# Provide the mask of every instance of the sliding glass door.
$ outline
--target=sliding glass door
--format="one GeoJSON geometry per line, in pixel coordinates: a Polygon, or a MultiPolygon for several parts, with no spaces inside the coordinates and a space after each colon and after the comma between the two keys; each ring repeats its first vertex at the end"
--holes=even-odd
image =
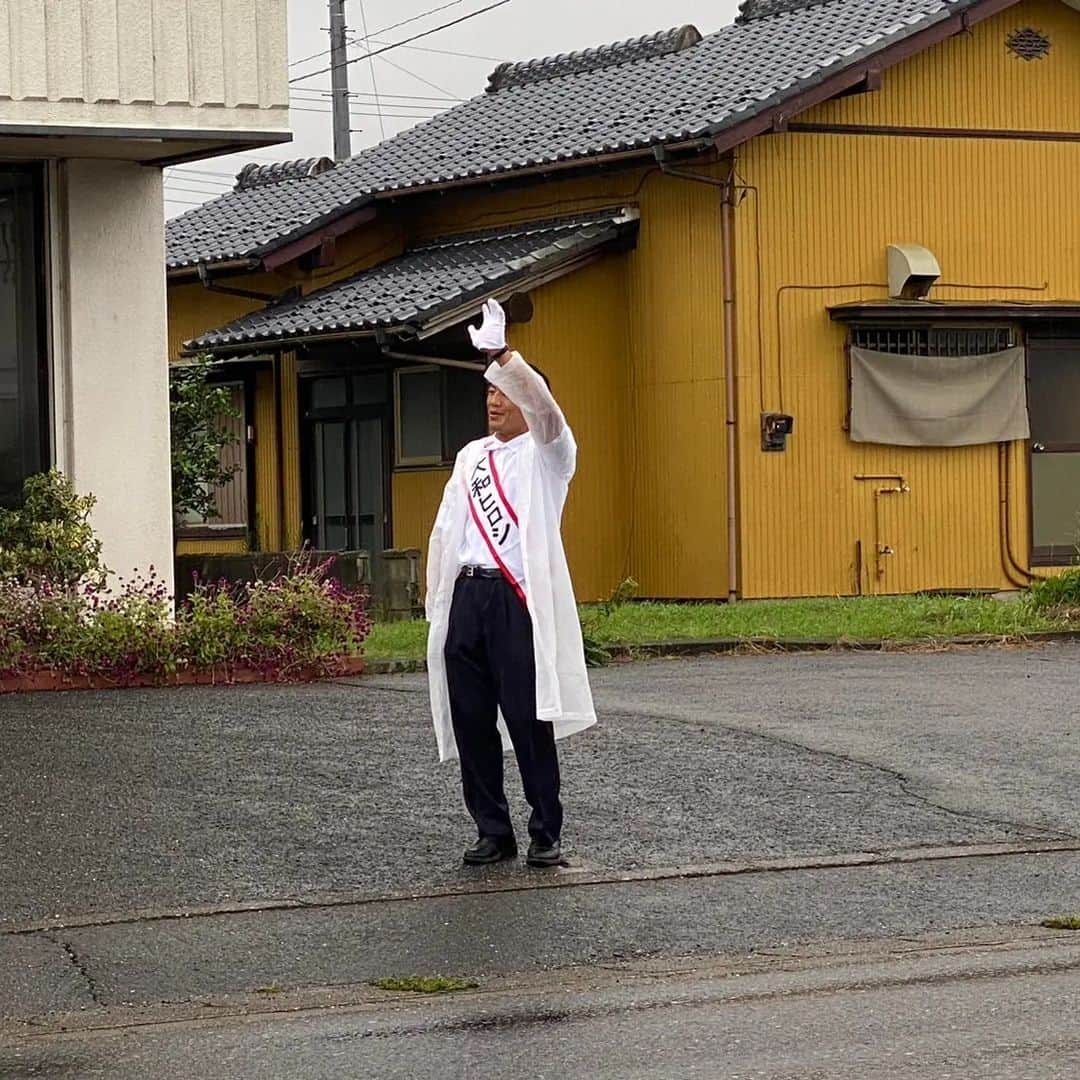
{"type": "Polygon", "coordinates": [[[304,453],[307,463],[305,539],[319,551],[365,551],[378,554],[385,549],[389,531],[388,495],[389,491],[386,400],[388,381],[386,374],[360,376],[342,375],[308,380],[304,394],[304,453]]]}
{"type": "Polygon", "coordinates": [[[0,164],[0,506],[14,506],[27,476],[47,469],[49,458],[47,354],[45,344],[45,285],[43,179],[41,167],[0,164]]]}

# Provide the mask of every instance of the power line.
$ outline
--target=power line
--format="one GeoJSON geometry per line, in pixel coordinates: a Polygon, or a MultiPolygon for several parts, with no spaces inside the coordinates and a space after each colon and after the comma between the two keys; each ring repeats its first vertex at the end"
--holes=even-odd
{"type": "Polygon", "coordinates": [[[228,194],[228,191],[213,192],[209,192],[176,184],[166,185],[166,192],[171,191],[175,191],[203,196],[205,197],[207,201],[220,197],[221,195],[228,194]]]}
{"type": "MultiPolygon", "coordinates": [[[[375,106],[378,113],[380,134],[381,138],[385,140],[386,135],[385,126],[382,114],[382,108],[379,96],[378,87],[374,58],[369,58],[369,64],[375,100],[375,106]]],[[[361,24],[364,36],[364,47],[369,50],[368,39],[368,30],[364,0],[358,0],[361,19],[361,24]]]]}
{"type": "Polygon", "coordinates": [[[182,171],[185,175],[190,174],[204,176],[221,177],[231,181],[235,179],[235,175],[231,173],[219,172],[189,168],[186,166],[169,166],[166,171],[173,172],[182,171]]]}
{"type": "Polygon", "coordinates": [[[452,1],[396,23],[379,29],[374,32],[373,36],[378,36],[391,31],[416,22],[435,14],[440,13],[454,7],[460,6],[466,0],[452,0],[452,1]]]}
{"type": "MultiPolygon", "coordinates": [[[[478,60],[486,62],[499,63],[504,62],[505,58],[464,52],[455,50],[433,49],[435,48],[408,45],[402,47],[407,51],[414,51],[452,57],[478,60]]],[[[372,44],[384,44],[374,38],[371,38],[372,44]]]]}
{"type": "Polygon", "coordinates": [[[429,30],[424,31],[402,41],[388,44],[379,49],[370,52],[364,55],[346,60],[343,65],[335,65],[304,75],[289,79],[290,85],[299,82],[336,70],[339,66],[345,66],[365,60],[396,48],[402,47],[411,43],[467,21],[508,4],[512,0],[496,0],[496,2],[478,10],[429,30]]]}
{"type": "MultiPolygon", "coordinates": [[[[380,28],[374,32],[374,37],[383,34],[456,6],[460,6],[466,0],[452,0],[452,2],[425,11],[420,14],[392,25],[380,28]]],[[[318,59],[329,54],[332,50],[327,49],[289,63],[289,69],[314,59],[318,59]]]]}
{"type": "MultiPolygon", "coordinates": [[[[446,104],[461,104],[465,99],[457,97],[447,96],[450,91],[445,91],[443,96],[380,93],[381,100],[392,100],[434,102],[446,104]]],[[[312,103],[332,96],[333,91],[323,90],[308,90],[303,92],[315,96],[309,97],[299,97],[301,91],[298,89],[290,92],[290,96],[303,103],[312,103]]],[[[357,91],[350,91],[350,98],[370,97],[374,96],[371,92],[357,91]]]]}
{"type": "MultiPolygon", "coordinates": [[[[438,90],[449,95],[451,91],[427,79],[391,60],[386,55],[379,57],[380,61],[409,76],[430,88],[438,90]]],[[[458,99],[458,103],[466,99],[458,99]]]]}
{"type": "MultiPolygon", "coordinates": [[[[394,119],[425,120],[433,119],[438,113],[402,113],[383,110],[382,115],[394,119]]],[[[332,110],[300,107],[294,107],[293,111],[329,116],[333,115],[332,110]]],[[[349,116],[360,116],[377,118],[380,113],[372,111],[350,110],[349,116]]]]}
{"type": "Polygon", "coordinates": [[[229,187],[235,181],[235,177],[228,179],[205,179],[195,175],[190,175],[182,171],[178,171],[167,175],[165,179],[166,184],[181,178],[184,182],[219,189],[223,187],[229,187]]]}

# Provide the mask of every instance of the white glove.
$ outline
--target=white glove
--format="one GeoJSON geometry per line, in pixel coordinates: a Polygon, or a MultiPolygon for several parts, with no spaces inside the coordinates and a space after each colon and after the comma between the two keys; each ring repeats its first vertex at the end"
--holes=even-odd
{"type": "Polygon", "coordinates": [[[483,323],[479,329],[469,325],[468,330],[474,347],[479,351],[491,353],[500,353],[506,350],[506,315],[498,301],[491,299],[483,305],[483,323]]]}

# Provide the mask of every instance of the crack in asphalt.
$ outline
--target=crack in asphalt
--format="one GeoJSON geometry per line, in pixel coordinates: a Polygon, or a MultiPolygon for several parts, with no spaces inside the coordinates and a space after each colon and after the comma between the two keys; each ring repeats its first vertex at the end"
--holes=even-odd
{"type": "Polygon", "coordinates": [[[982,824],[993,825],[1040,837],[1062,841],[1080,841],[1080,835],[1043,825],[1000,818],[971,810],[958,809],[935,801],[932,797],[911,788],[918,781],[891,767],[859,759],[843,753],[812,747],[793,739],[732,724],[710,718],[694,718],[651,712],[628,712],[621,710],[604,713],[604,718],[628,720],[647,720],[659,723],[677,723],[685,726],[706,727],[744,736],[848,765],[874,771],[895,781],[904,795],[943,813],[982,824]]]}
{"type": "MultiPolygon", "coordinates": [[[[1031,836],[1071,841],[1080,840],[1080,835],[1051,826],[1024,821],[1017,821],[947,805],[914,788],[918,781],[896,769],[857,758],[838,752],[819,749],[789,738],[709,718],[692,718],[661,713],[628,711],[624,709],[603,710],[599,720],[649,721],[708,727],[741,735],[853,766],[869,769],[888,777],[897,783],[902,794],[931,808],[958,818],[1017,831],[1031,836]]],[[[426,687],[405,685],[398,687],[366,684],[336,680],[332,685],[346,688],[405,695],[426,696],[426,687]]]]}
{"type": "Polygon", "coordinates": [[[40,935],[53,945],[61,949],[65,954],[86,985],[90,997],[94,1004],[103,1008],[105,1004],[99,997],[96,981],[76,952],[73,946],[70,942],[60,940],[54,935],[45,933],[40,935]]]}

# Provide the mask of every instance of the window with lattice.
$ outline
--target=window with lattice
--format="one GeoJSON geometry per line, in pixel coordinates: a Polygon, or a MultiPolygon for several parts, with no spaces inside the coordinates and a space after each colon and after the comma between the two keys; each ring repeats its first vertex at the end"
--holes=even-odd
{"type": "Polygon", "coordinates": [[[964,327],[891,326],[870,324],[851,328],[850,343],[855,348],[896,355],[937,357],[994,355],[1020,344],[1018,332],[1014,328],[1000,326],[964,327]]]}

